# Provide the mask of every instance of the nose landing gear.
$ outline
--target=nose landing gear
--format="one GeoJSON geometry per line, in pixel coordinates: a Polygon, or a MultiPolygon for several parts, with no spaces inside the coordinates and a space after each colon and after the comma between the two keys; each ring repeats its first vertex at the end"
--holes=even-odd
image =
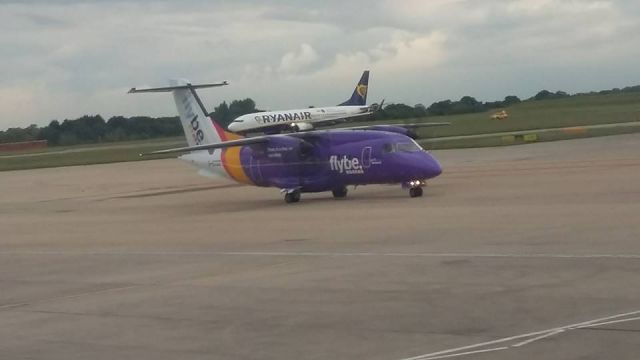
{"type": "Polygon", "coordinates": [[[411,198],[420,197],[423,195],[423,191],[422,187],[412,187],[414,188],[410,188],[409,193],[411,198]]]}
{"type": "Polygon", "coordinates": [[[411,198],[422,197],[423,193],[423,186],[427,185],[426,184],[425,181],[421,180],[416,180],[414,181],[410,181],[406,183],[402,184],[404,188],[409,188],[409,193],[411,198]]]}

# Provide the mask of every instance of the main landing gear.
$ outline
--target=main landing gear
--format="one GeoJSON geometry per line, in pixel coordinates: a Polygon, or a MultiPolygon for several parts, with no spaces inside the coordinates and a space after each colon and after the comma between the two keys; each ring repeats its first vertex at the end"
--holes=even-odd
{"type": "Polygon", "coordinates": [[[285,195],[284,199],[286,203],[295,203],[299,202],[301,197],[301,193],[300,190],[294,190],[290,192],[286,192],[285,195]]]}
{"type": "Polygon", "coordinates": [[[332,190],[333,197],[336,198],[345,198],[347,195],[348,191],[346,187],[340,187],[342,188],[337,188],[332,190]]]}

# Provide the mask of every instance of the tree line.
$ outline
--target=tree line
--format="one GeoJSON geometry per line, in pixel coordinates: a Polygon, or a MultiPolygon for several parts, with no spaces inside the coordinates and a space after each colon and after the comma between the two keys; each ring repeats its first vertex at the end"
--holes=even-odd
{"type": "MultiPolygon", "coordinates": [[[[51,146],[148,139],[183,135],[183,130],[178,117],[156,117],[136,116],[132,117],[114,116],[106,120],[99,115],[86,115],[76,119],[54,120],[44,127],[33,125],[23,128],[11,128],[0,132],[0,143],[5,143],[38,140],[46,140],[51,146]]],[[[524,101],[510,94],[501,101],[481,102],[470,96],[464,96],[459,101],[446,100],[435,102],[428,107],[418,104],[412,106],[401,103],[388,104],[374,115],[375,119],[402,119],[484,112],[494,109],[507,107],[524,101]]],[[[245,114],[264,111],[256,108],[254,100],[248,98],[219,104],[210,115],[224,127],[237,117],[245,114]]],[[[573,96],[600,95],[634,92],[640,92],[640,85],[623,88],[618,88],[596,92],[582,93],[571,95],[563,91],[553,92],[544,89],[525,101],[535,101],[559,99],[573,96]]]]}
{"type": "MultiPolygon", "coordinates": [[[[77,119],[53,120],[48,125],[41,127],[34,125],[24,128],[10,128],[4,131],[0,131],[0,143],[5,143],[38,140],[47,140],[48,144],[52,146],[60,145],[64,146],[93,143],[138,140],[166,137],[179,136],[183,135],[183,129],[178,117],[158,117],[136,116],[132,117],[114,116],[106,120],[100,115],[85,115],[77,119]]],[[[248,98],[243,100],[235,100],[228,104],[224,102],[217,106],[210,115],[225,127],[238,116],[254,112],[261,112],[255,106],[255,102],[248,98]]]]}

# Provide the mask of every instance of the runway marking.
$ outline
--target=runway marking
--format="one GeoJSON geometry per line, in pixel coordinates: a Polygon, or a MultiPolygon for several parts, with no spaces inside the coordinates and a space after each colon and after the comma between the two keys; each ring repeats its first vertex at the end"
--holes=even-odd
{"type": "Polygon", "coordinates": [[[639,317],[635,317],[627,319],[617,320],[600,323],[587,325],[578,327],[577,329],[586,329],[596,327],[600,327],[600,326],[612,324],[626,322],[640,320],[640,315],[639,317]]]}
{"type": "Polygon", "coordinates": [[[499,351],[506,350],[509,348],[507,347],[496,347],[498,348],[493,348],[481,350],[471,351],[462,353],[446,355],[438,356],[434,357],[430,357],[429,360],[441,359],[454,357],[484,353],[499,351]]]}
{"type": "Polygon", "coordinates": [[[145,190],[132,194],[122,195],[118,195],[102,198],[96,201],[101,201],[117,199],[131,199],[149,197],[169,195],[179,194],[184,193],[228,188],[239,187],[243,186],[243,184],[224,184],[220,185],[211,185],[173,189],[160,190],[160,191],[145,192],[145,190]]]}
{"type": "Polygon", "coordinates": [[[97,290],[74,294],[61,296],[50,298],[42,299],[29,302],[25,302],[9,304],[1,305],[0,310],[9,309],[27,306],[36,305],[53,301],[64,300],[72,299],[86,296],[100,294],[110,292],[126,290],[140,287],[146,285],[130,285],[126,286],[115,287],[97,290]]]}
{"type": "Polygon", "coordinates": [[[490,341],[440,351],[402,359],[403,360],[433,360],[447,357],[449,358],[463,356],[482,352],[497,351],[501,351],[515,348],[525,346],[540,340],[564,333],[573,330],[582,329],[590,327],[596,327],[604,325],[640,320],[640,316],[622,319],[621,318],[640,314],[640,310],[613,315],[573,324],[563,326],[509,337],[502,338],[490,341]],[[508,342],[522,339],[527,339],[512,345],[488,349],[481,349],[477,351],[466,351],[484,347],[508,342]]]}
{"type": "Polygon", "coordinates": [[[512,345],[514,347],[520,347],[543,339],[549,337],[557,335],[565,331],[564,329],[561,330],[553,331],[533,338],[531,339],[526,340],[516,344],[512,345]]]}
{"type": "Polygon", "coordinates": [[[25,306],[29,304],[26,303],[12,303],[14,304],[10,304],[0,305],[0,310],[5,309],[9,309],[17,307],[25,306]]]}
{"type": "Polygon", "coordinates": [[[345,253],[325,252],[281,252],[239,251],[0,251],[0,256],[35,255],[65,255],[114,256],[170,256],[174,255],[185,256],[259,256],[284,257],[289,256],[293,257],[297,256],[302,257],[412,257],[435,258],[538,258],[561,259],[640,259],[640,254],[562,254],[540,253],[524,253],[520,254],[516,253],[395,253],[373,252],[349,252],[345,253]]]}

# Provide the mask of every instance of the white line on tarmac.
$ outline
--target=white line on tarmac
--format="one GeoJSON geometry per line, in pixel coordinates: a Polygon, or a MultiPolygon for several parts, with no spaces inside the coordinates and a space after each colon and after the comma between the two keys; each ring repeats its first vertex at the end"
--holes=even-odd
{"type": "Polygon", "coordinates": [[[338,253],[332,252],[261,252],[249,251],[245,252],[239,251],[0,251],[0,256],[35,255],[65,255],[118,256],[122,255],[131,256],[170,256],[174,255],[185,256],[275,256],[326,257],[413,257],[436,258],[539,258],[562,259],[640,259],[640,254],[561,254],[539,253],[422,253],[387,253],[365,252],[338,253]]]}
{"type": "Polygon", "coordinates": [[[590,328],[613,324],[627,322],[633,321],[640,320],[640,317],[632,317],[634,318],[630,318],[619,320],[609,321],[600,323],[590,324],[578,327],[577,329],[581,329],[590,328]]]}
{"type": "Polygon", "coordinates": [[[640,319],[640,317],[634,317],[626,319],[619,319],[621,318],[640,314],[640,310],[623,313],[595,319],[583,322],[563,326],[540,331],[523,334],[465,346],[440,351],[402,359],[403,360],[432,360],[442,358],[439,356],[446,355],[453,357],[466,355],[470,352],[458,353],[461,351],[469,350],[516,340],[529,338],[535,336],[536,338],[518,343],[507,347],[510,348],[526,345],[539,340],[571,330],[619,322],[632,321],[640,319]]]}
{"type": "Polygon", "coordinates": [[[560,330],[552,331],[548,333],[526,340],[516,344],[512,345],[512,347],[519,347],[538,341],[551,336],[557,335],[565,331],[566,330],[562,329],[560,330]]]}
{"type": "Polygon", "coordinates": [[[500,351],[509,349],[509,347],[496,347],[498,348],[494,348],[479,350],[466,352],[462,353],[446,355],[428,358],[428,360],[442,359],[447,358],[476,354],[500,351]]]}

